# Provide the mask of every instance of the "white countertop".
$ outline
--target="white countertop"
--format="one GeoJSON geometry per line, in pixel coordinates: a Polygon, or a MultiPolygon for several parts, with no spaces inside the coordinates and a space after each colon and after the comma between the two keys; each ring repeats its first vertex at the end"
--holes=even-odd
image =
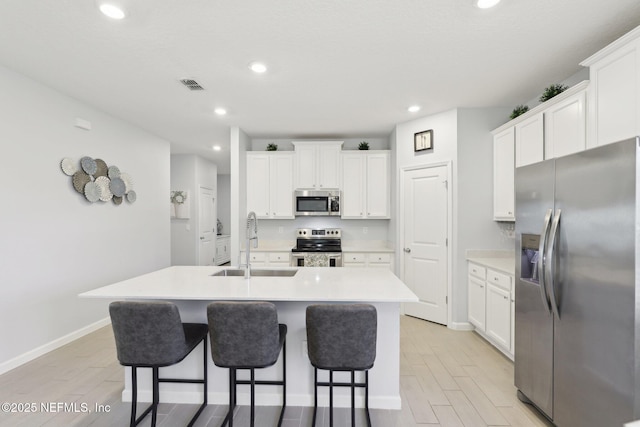
{"type": "Polygon", "coordinates": [[[130,299],[197,300],[251,300],[274,301],[352,302],[418,302],[417,296],[389,270],[374,268],[324,268],[312,267],[300,268],[294,277],[256,277],[246,280],[242,277],[210,276],[226,267],[202,266],[173,266],[80,294],[83,298],[130,299]]]}
{"type": "Polygon", "coordinates": [[[502,251],[468,251],[466,258],[467,260],[486,267],[506,273],[512,276],[515,276],[515,259],[512,252],[502,251]]]}

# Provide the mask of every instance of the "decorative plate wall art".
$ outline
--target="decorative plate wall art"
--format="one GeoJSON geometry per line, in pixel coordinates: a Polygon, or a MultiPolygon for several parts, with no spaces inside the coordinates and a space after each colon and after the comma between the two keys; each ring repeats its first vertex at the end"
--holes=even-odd
{"type": "Polygon", "coordinates": [[[122,172],[116,165],[108,165],[103,159],[96,159],[86,156],[80,159],[75,161],[70,158],[63,158],[60,164],[60,168],[64,174],[70,177],[73,188],[87,200],[92,203],[111,201],[115,205],[120,205],[126,199],[128,203],[134,203],[138,197],[134,189],[133,180],[130,174],[122,172]]]}

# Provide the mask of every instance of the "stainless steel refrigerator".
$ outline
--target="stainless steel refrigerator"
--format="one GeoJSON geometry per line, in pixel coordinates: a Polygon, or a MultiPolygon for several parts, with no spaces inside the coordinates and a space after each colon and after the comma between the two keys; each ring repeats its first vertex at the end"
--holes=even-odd
{"type": "Polygon", "coordinates": [[[516,245],[519,258],[516,263],[515,314],[515,383],[520,398],[533,404],[559,427],[613,427],[640,418],[640,268],[640,253],[637,249],[640,235],[639,196],[640,137],[516,169],[516,245]]]}

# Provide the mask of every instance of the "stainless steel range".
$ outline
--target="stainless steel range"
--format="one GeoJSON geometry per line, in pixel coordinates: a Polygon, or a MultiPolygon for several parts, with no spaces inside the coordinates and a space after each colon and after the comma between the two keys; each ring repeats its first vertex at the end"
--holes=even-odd
{"type": "Polygon", "coordinates": [[[305,267],[313,263],[313,266],[342,267],[341,230],[336,228],[318,229],[312,229],[307,228],[296,230],[296,246],[292,250],[292,266],[305,267]]]}

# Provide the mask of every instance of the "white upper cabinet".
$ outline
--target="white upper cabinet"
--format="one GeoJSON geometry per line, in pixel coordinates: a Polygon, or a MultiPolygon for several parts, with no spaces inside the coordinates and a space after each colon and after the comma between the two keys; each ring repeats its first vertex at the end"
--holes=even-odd
{"type": "Polygon", "coordinates": [[[248,152],[247,157],[247,211],[254,211],[258,218],[270,219],[290,219],[294,218],[293,205],[293,197],[294,153],[248,152]]]}
{"type": "Polygon", "coordinates": [[[574,153],[585,150],[586,146],[586,95],[585,91],[581,91],[546,109],[545,112],[545,135],[544,139],[545,147],[545,158],[554,158],[574,153]]]}
{"type": "Polygon", "coordinates": [[[494,134],[493,150],[494,170],[494,220],[499,221],[515,221],[514,209],[515,203],[514,185],[515,171],[514,157],[515,129],[513,126],[494,134]]]}
{"type": "Polygon", "coordinates": [[[353,219],[372,218],[385,219],[390,217],[390,153],[386,151],[374,151],[369,152],[355,151],[342,153],[342,192],[341,207],[343,219],[353,219]]]}
{"type": "Polygon", "coordinates": [[[297,170],[295,184],[295,189],[339,189],[340,155],[343,141],[292,141],[295,151],[297,170]]]}
{"type": "Polygon", "coordinates": [[[518,167],[536,163],[544,160],[544,117],[542,111],[525,120],[515,125],[515,166],[518,167]]]}
{"type": "Polygon", "coordinates": [[[581,63],[581,65],[590,67],[590,79],[592,83],[589,95],[589,120],[587,146],[590,147],[602,145],[637,136],[640,132],[640,26],[611,44],[581,63]]]}

